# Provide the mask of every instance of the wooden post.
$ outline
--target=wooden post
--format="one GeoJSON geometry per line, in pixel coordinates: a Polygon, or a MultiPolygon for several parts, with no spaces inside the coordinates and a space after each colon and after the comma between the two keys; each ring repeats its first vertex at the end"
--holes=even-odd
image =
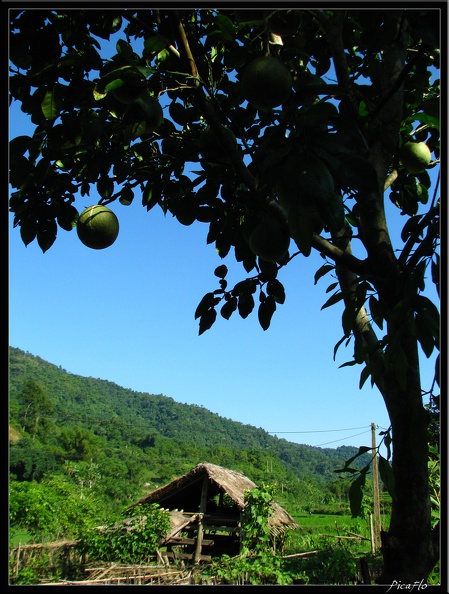
{"type": "Polygon", "coordinates": [[[373,526],[373,515],[371,514],[369,515],[370,523],[370,533],[371,547],[371,551],[374,555],[375,551],[374,533],[373,526]]]}
{"type": "Polygon", "coordinates": [[[196,543],[194,557],[194,561],[195,563],[199,563],[201,555],[203,537],[204,531],[202,519],[203,519],[203,514],[198,514],[198,527],[196,543]]]}
{"type": "Polygon", "coordinates": [[[206,473],[204,477],[202,487],[200,503],[200,507],[198,517],[198,527],[196,543],[194,557],[194,562],[197,563],[199,562],[201,555],[203,536],[204,532],[203,523],[203,517],[206,511],[207,499],[208,487],[209,479],[206,473]]]}
{"type": "Polygon", "coordinates": [[[372,464],[373,482],[373,501],[374,511],[373,534],[374,547],[377,551],[380,546],[380,537],[381,525],[380,508],[379,485],[378,456],[377,454],[376,437],[375,433],[376,427],[374,423],[371,424],[372,438],[373,460],[372,464]]]}

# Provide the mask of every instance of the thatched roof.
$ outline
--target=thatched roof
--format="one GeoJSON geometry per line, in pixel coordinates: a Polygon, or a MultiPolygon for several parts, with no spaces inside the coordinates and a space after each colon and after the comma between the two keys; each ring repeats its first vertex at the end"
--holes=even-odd
{"type": "MultiPolygon", "coordinates": [[[[191,512],[198,512],[202,482],[206,475],[209,480],[209,490],[211,494],[225,493],[235,504],[240,510],[244,508],[244,499],[245,491],[253,489],[258,486],[242,473],[209,463],[200,463],[186,474],[159,488],[137,502],[132,506],[153,503],[157,503],[162,507],[171,510],[185,510],[191,512]]],[[[292,517],[279,504],[273,503],[273,513],[269,521],[270,525],[275,529],[295,528],[297,525],[292,517]]]]}

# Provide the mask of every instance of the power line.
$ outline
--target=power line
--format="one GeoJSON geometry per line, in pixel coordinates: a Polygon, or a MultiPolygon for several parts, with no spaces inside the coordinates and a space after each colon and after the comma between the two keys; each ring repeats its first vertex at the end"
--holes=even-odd
{"type": "MultiPolygon", "coordinates": [[[[368,433],[370,430],[370,429],[366,431],[350,436],[347,436],[342,439],[346,439],[344,440],[350,439],[354,437],[368,433]]],[[[335,440],[321,444],[320,444],[314,447],[319,447],[333,443],[339,442],[343,441],[340,439],[339,440],[335,440]]]]}
{"type": "Polygon", "coordinates": [[[274,434],[298,434],[319,433],[325,433],[332,432],[345,431],[349,431],[361,429],[364,429],[368,426],[361,426],[363,427],[352,428],[340,429],[324,430],[302,431],[267,431],[267,433],[274,434]]]}

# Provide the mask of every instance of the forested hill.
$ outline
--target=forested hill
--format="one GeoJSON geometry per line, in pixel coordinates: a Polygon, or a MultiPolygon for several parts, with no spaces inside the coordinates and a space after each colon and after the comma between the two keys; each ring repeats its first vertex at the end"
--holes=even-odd
{"type": "Polygon", "coordinates": [[[44,430],[46,435],[57,434],[76,427],[97,439],[102,438],[109,446],[113,444],[121,450],[134,447],[143,450],[163,444],[162,451],[166,451],[166,461],[163,479],[171,478],[168,467],[172,467],[172,474],[179,474],[188,470],[197,462],[208,461],[243,471],[248,463],[262,471],[280,465],[296,477],[328,481],[336,478],[335,469],[341,468],[346,460],[357,452],[356,447],[344,446],[335,449],[315,447],[293,443],[270,435],[265,430],[224,418],[200,406],[179,403],[167,396],[133,391],[106,380],[76,375],[18,348],[9,347],[10,423],[19,430],[24,422],[24,387],[29,380],[42,387],[50,403],[48,410],[40,415],[37,431],[40,441],[47,441],[42,437],[44,430]],[[180,462],[176,467],[177,456],[180,462]]]}

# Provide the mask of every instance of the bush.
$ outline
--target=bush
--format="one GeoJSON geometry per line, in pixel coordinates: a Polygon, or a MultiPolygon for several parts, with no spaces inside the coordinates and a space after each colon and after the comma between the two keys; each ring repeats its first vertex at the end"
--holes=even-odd
{"type": "Polygon", "coordinates": [[[299,569],[303,571],[306,575],[310,584],[324,584],[341,585],[356,584],[358,581],[358,559],[346,548],[339,545],[328,545],[327,547],[320,550],[315,556],[303,559],[299,564],[299,569]]]}
{"type": "Polygon", "coordinates": [[[161,510],[157,504],[152,504],[143,506],[136,506],[127,512],[127,518],[112,522],[105,526],[90,529],[79,535],[78,544],[78,549],[82,554],[88,555],[89,560],[102,561],[119,561],[123,563],[133,563],[148,562],[149,558],[155,554],[161,540],[167,533],[170,525],[168,512],[161,510]]]}

